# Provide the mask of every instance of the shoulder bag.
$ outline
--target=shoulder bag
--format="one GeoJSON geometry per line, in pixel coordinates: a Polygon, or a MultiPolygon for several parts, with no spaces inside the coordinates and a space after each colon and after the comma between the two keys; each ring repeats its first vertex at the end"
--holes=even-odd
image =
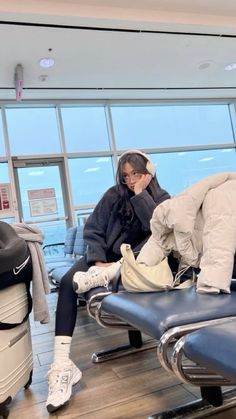
{"type": "Polygon", "coordinates": [[[123,285],[125,289],[131,292],[148,292],[169,290],[187,288],[193,285],[193,280],[188,280],[182,283],[179,283],[180,276],[174,278],[171,270],[169,266],[167,258],[164,258],[159,264],[152,266],[148,266],[142,263],[138,263],[135,259],[133,252],[129,244],[122,244],[120,249],[123,256],[121,266],[121,277],[123,285]]]}

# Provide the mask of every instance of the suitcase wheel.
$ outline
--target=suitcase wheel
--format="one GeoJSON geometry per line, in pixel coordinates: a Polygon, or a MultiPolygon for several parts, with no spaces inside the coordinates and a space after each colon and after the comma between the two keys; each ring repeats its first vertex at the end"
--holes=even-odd
{"type": "Polygon", "coordinates": [[[9,410],[7,406],[11,401],[13,399],[9,396],[3,403],[0,403],[0,419],[7,419],[9,415],[9,410]]]}
{"type": "Polygon", "coordinates": [[[0,419],[7,419],[9,415],[9,410],[5,405],[5,408],[1,409],[0,414],[0,419]]]}

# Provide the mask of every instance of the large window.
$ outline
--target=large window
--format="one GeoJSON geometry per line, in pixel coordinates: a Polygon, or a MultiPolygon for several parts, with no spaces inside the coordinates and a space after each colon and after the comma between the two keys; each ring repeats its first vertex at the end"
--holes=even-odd
{"type": "MultiPolygon", "coordinates": [[[[8,168],[8,164],[4,162],[1,162],[0,165],[0,184],[10,184],[8,168]]],[[[15,218],[10,216],[6,216],[5,212],[0,211],[0,221],[4,221],[10,223],[14,222],[15,220],[15,218]]],[[[11,188],[10,191],[11,193],[11,188]]]]}
{"type": "Polygon", "coordinates": [[[22,209],[22,216],[24,221],[37,223],[39,227],[43,232],[45,236],[44,244],[59,242],[64,240],[66,228],[66,224],[64,219],[65,215],[64,204],[62,193],[60,174],[58,165],[55,164],[50,166],[26,167],[17,168],[18,182],[19,186],[20,198],[22,209]]]}
{"type": "Polygon", "coordinates": [[[73,200],[75,205],[89,205],[96,203],[100,199],[102,195],[110,186],[114,184],[114,180],[112,162],[110,157],[93,157],[89,158],[69,159],[69,169],[72,186],[73,200]]]}
{"type": "Polygon", "coordinates": [[[8,164],[3,162],[1,163],[0,164],[0,183],[9,183],[8,165],[8,164]]]}
{"type": "Polygon", "coordinates": [[[55,217],[60,217],[64,216],[64,209],[62,193],[60,185],[61,185],[59,171],[57,166],[48,166],[44,167],[26,167],[18,168],[18,175],[22,206],[24,220],[29,220],[46,219],[51,215],[55,217]],[[52,191],[52,195],[51,199],[43,199],[41,196],[39,200],[36,193],[36,199],[30,195],[37,191],[47,191],[49,187],[52,191]],[[39,206],[43,203],[48,207],[44,209],[39,206]],[[48,215],[41,215],[45,212],[48,215]]]}
{"type": "Polygon", "coordinates": [[[104,107],[76,107],[72,108],[61,108],[65,139],[67,152],[80,152],[85,151],[106,150],[110,150],[107,128],[104,107]]]}
{"type": "Polygon", "coordinates": [[[6,154],[3,135],[2,118],[0,116],[0,156],[5,156],[6,154]]]}
{"type": "Polygon", "coordinates": [[[172,195],[180,192],[194,183],[205,177],[216,173],[236,170],[236,154],[235,149],[220,149],[216,150],[190,151],[183,152],[171,153],[150,154],[150,157],[156,166],[156,174],[161,186],[165,189],[172,195]]]}
{"type": "MultiPolygon", "coordinates": [[[[18,173],[15,184],[18,190],[13,194],[18,197],[18,217],[30,222],[35,222],[45,232],[45,243],[64,240],[66,227],[75,224],[83,224],[106,190],[115,183],[115,176],[117,156],[125,149],[139,149],[148,153],[155,164],[160,185],[172,195],[177,194],[202,178],[218,172],[236,171],[236,157],[235,138],[236,116],[233,103],[187,103],[160,104],[139,102],[133,103],[100,103],[99,102],[71,104],[67,102],[61,104],[27,105],[5,105],[7,131],[10,143],[6,145],[12,156],[18,156],[9,167],[10,177],[18,173]],[[42,215],[41,206],[38,217],[33,212],[38,203],[29,202],[28,190],[54,188],[56,192],[57,209],[48,211],[42,215]],[[58,166],[59,171],[55,177],[53,166],[58,166]]],[[[0,118],[0,182],[9,183],[8,167],[6,162],[5,149],[3,138],[3,122],[0,118]]]]}
{"type": "Polygon", "coordinates": [[[8,127],[8,132],[10,144],[11,155],[30,155],[45,154],[60,153],[61,151],[55,108],[10,108],[6,110],[6,115],[8,127]]]}
{"type": "MultiPolygon", "coordinates": [[[[58,221],[54,222],[40,223],[39,227],[42,232],[43,232],[44,236],[44,245],[46,245],[58,243],[64,243],[65,235],[66,237],[66,227],[64,222],[62,221],[58,221]]],[[[48,248],[45,253],[45,255],[52,256],[64,256],[64,248],[61,244],[60,246],[56,246],[50,249],[48,248]]]]}
{"type": "Polygon", "coordinates": [[[130,148],[159,148],[187,146],[211,144],[217,144],[234,143],[234,138],[231,123],[231,119],[228,105],[206,105],[178,106],[175,105],[171,106],[133,106],[111,107],[113,125],[116,141],[117,149],[130,148]]]}

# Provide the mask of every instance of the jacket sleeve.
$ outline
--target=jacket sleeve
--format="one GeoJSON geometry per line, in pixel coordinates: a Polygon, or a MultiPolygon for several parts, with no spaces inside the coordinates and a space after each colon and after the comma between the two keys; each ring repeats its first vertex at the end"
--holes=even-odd
{"type": "Polygon", "coordinates": [[[216,188],[209,191],[203,203],[202,209],[204,220],[204,225],[202,237],[203,239],[203,247],[202,256],[200,262],[200,271],[197,282],[197,292],[209,292],[220,293],[218,292],[230,293],[230,288],[233,270],[235,250],[236,248],[236,209],[235,205],[236,199],[236,180],[230,180],[216,188]]]}
{"type": "Polygon", "coordinates": [[[87,263],[91,264],[97,261],[106,262],[107,243],[106,242],[106,232],[110,214],[114,203],[114,196],[113,194],[109,196],[109,191],[104,194],[101,200],[97,204],[93,212],[89,217],[85,225],[84,230],[84,239],[87,245],[87,263]]]}
{"type": "Polygon", "coordinates": [[[146,189],[131,198],[131,203],[135,212],[136,215],[139,219],[142,224],[143,230],[146,231],[150,231],[150,221],[152,217],[154,209],[155,209],[157,205],[158,205],[165,200],[170,198],[170,195],[164,190],[160,188],[160,192],[156,202],[154,200],[151,195],[150,195],[146,189]]]}
{"type": "Polygon", "coordinates": [[[141,249],[140,253],[137,257],[137,262],[139,263],[143,263],[148,266],[152,266],[156,265],[162,261],[165,255],[164,254],[159,244],[152,235],[151,235],[148,240],[141,249]]]}

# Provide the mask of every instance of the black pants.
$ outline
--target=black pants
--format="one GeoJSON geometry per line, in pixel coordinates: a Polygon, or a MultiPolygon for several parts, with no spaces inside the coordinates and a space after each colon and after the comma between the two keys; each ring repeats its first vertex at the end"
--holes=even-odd
{"type": "Polygon", "coordinates": [[[235,253],[234,259],[234,263],[232,277],[234,279],[236,279],[236,255],[235,253]]]}
{"type": "Polygon", "coordinates": [[[86,272],[90,268],[86,261],[85,257],[83,257],[75,262],[73,266],[70,269],[63,277],[60,284],[58,300],[57,305],[56,315],[55,336],[72,336],[74,329],[76,320],[77,312],[77,301],[78,295],[74,290],[72,284],[73,275],[78,271],[86,272]]]}

